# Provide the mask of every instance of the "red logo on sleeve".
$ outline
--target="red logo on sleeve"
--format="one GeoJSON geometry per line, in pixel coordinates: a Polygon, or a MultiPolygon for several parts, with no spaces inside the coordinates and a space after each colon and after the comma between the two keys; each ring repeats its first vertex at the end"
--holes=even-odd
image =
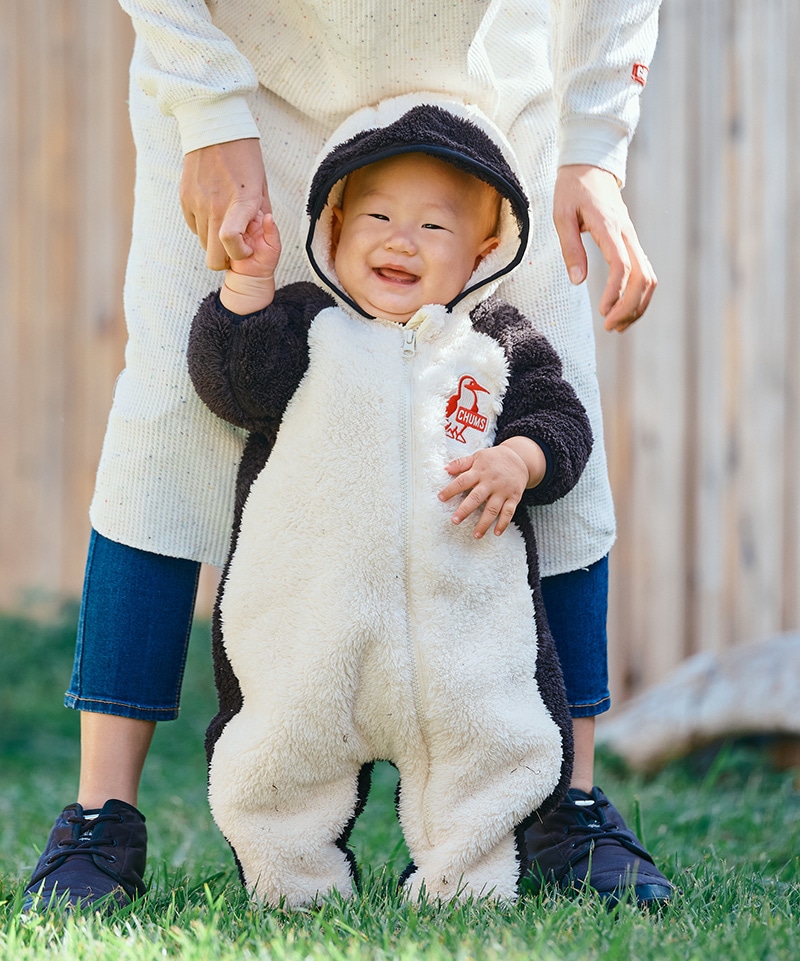
{"type": "Polygon", "coordinates": [[[634,81],[644,87],[646,85],[649,68],[645,65],[641,63],[634,63],[631,76],[634,81]]]}
{"type": "Polygon", "coordinates": [[[465,431],[471,428],[485,433],[487,425],[487,419],[479,410],[478,393],[490,393],[487,389],[483,387],[470,375],[463,375],[459,380],[458,389],[448,400],[445,413],[446,421],[445,429],[448,436],[462,443],[467,442],[464,436],[465,431]]]}

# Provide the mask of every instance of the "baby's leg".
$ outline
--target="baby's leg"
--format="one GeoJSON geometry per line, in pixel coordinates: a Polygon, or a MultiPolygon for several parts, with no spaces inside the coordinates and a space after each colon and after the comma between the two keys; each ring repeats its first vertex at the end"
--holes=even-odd
{"type": "Polygon", "coordinates": [[[398,809],[406,840],[416,868],[405,883],[409,893],[417,896],[423,885],[428,897],[448,900],[454,897],[478,896],[513,901],[518,891],[519,867],[515,831],[536,809],[558,779],[559,733],[554,729],[543,733],[543,743],[536,749],[510,756],[491,758],[468,750],[402,767],[398,809]]]}
{"type": "Polygon", "coordinates": [[[353,894],[354,862],[346,844],[354,822],[364,804],[369,785],[369,769],[351,756],[333,757],[329,751],[315,760],[293,743],[291,727],[267,729],[243,712],[229,723],[216,745],[209,771],[209,797],[214,818],[233,849],[246,887],[260,900],[276,907],[282,900],[289,908],[305,905],[335,889],[347,898],[353,894]]]}

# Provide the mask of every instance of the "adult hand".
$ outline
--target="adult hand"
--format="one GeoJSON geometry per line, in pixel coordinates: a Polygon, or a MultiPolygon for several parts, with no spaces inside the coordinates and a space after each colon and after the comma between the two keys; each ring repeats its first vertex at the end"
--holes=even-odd
{"type": "Polygon", "coordinates": [[[198,237],[206,253],[206,265],[213,270],[224,270],[231,260],[242,260],[253,252],[246,238],[247,225],[257,216],[271,211],[266,178],[259,139],[243,139],[197,149],[185,155],[180,188],[181,207],[188,226],[198,237]]]}
{"type": "Polygon", "coordinates": [[[578,284],[585,280],[588,268],[586,252],[580,234],[588,231],[599,248],[609,267],[609,274],[599,307],[606,329],[622,332],[644,313],[656,288],[657,278],[641,246],[621,194],[616,178],[608,171],[589,165],[568,165],[559,168],[555,186],[553,216],[567,270],[573,283],[578,284]]]}

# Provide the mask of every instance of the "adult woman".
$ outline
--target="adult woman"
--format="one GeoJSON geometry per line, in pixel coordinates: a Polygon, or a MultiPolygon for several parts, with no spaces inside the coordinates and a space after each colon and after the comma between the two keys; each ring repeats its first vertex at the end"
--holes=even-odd
{"type": "MultiPolygon", "coordinates": [[[[130,107],[138,160],[135,215],[125,297],[129,337],[125,368],[117,387],[91,512],[93,526],[76,663],[67,703],[83,711],[80,805],[63,811],[30,886],[47,896],[55,882],[75,900],[92,899],[119,884],[129,897],[141,890],[143,848],[130,879],[112,871],[96,851],[111,816],[121,817],[116,844],[142,848],[143,821],[135,808],[139,779],[156,721],[175,717],[199,562],[223,562],[242,435],[210,416],[190,387],[184,357],[189,324],[199,299],[215,284],[212,271],[248,254],[243,231],[256,211],[272,209],[279,225],[299,223],[308,172],[329,133],[355,108],[407,91],[431,90],[478,104],[505,133],[522,161],[532,201],[533,236],[527,262],[500,294],[542,325],[592,420],[596,448],[581,482],[566,499],[534,516],[549,618],[563,663],[573,712],[576,754],[568,824],[586,826],[586,871],[598,824],[609,815],[615,826],[594,856],[607,858],[603,892],[611,895],[634,873],[639,900],[664,900],[670,890],[611,806],[593,792],[594,716],[608,708],[605,647],[606,557],[614,537],[613,510],[605,468],[590,305],[583,285],[587,263],[579,233],[589,230],[610,266],[600,309],[608,329],[623,330],[645,311],[656,282],[620,195],[628,143],[638,118],[638,101],[656,39],[658,0],[492,0],[463,3],[330,0],[215,0],[187,5],[176,0],[120,0],[136,27],[130,107]],[[52,847],[68,835],[68,854],[52,858],[52,847]],[[102,832],[86,821],[87,810],[100,811],[102,832]]],[[[306,276],[302,247],[285,233],[279,283],[306,276]]],[[[542,853],[554,843],[531,837],[531,861],[559,879],[582,875],[565,863],[556,870],[542,853]]]]}

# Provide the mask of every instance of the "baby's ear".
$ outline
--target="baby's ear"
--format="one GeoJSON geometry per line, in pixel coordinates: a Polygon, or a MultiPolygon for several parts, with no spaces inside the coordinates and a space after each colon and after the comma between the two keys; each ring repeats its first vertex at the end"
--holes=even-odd
{"type": "Polygon", "coordinates": [[[332,207],[331,235],[331,257],[335,258],[341,234],[343,219],[343,211],[342,207],[332,207]]]}
{"type": "Polygon", "coordinates": [[[499,246],[500,240],[498,236],[492,236],[483,241],[478,250],[473,268],[473,272],[486,256],[499,246]]]}

